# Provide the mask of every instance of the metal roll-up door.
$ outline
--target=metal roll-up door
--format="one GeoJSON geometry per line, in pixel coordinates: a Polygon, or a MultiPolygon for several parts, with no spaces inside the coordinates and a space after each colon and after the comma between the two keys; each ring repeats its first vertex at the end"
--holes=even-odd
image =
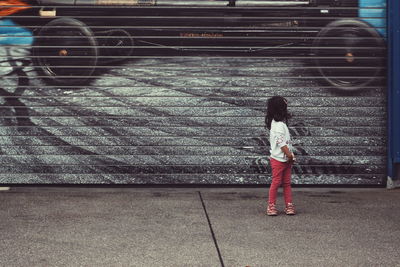
{"type": "Polygon", "coordinates": [[[271,96],[280,95],[285,97],[294,116],[289,122],[298,160],[293,169],[293,184],[385,184],[386,168],[386,13],[384,0],[293,0],[289,1],[205,0],[196,1],[164,0],[44,0],[37,1],[7,0],[0,3],[1,106],[0,131],[0,184],[269,184],[270,178],[268,131],[264,123],[266,100],[271,96]]]}

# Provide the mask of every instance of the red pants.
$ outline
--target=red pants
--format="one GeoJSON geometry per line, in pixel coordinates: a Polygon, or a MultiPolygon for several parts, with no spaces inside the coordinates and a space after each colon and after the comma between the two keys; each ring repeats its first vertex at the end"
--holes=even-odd
{"type": "Polygon", "coordinates": [[[278,189],[282,183],[283,189],[285,204],[292,203],[291,179],[291,171],[292,163],[285,162],[281,162],[272,158],[271,157],[270,161],[272,169],[272,181],[269,192],[269,203],[276,203],[277,193],[278,189]]]}

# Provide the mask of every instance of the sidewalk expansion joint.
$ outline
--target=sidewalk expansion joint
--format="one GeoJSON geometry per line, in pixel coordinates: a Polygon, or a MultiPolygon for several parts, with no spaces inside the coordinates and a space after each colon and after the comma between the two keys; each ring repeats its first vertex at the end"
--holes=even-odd
{"type": "Polygon", "coordinates": [[[198,191],[199,196],[207,219],[210,231],[216,248],[221,265],[223,267],[225,266],[223,260],[218,244],[212,226],[205,204],[200,191],[198,191]]]}

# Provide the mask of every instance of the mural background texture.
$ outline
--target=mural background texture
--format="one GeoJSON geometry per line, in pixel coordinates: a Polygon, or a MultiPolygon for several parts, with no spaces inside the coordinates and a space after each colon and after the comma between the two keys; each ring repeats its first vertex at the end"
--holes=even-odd
{"type": "MultiPolygon", "coordinates": [[[[323,81],[314,62],[317,55],[310,52],[310,43],[280,45],[271,53],[251,53],[244,51],[214,51],[230,46],[230,41],[221,45],[212,43],[214,39],[225,37],[214,30],[183,30],[182,25],[189,25],[193,19],[185,18],[184,24],[180,21],[178,40],[190,37],[208,46],[208,50],[191,51],[166,49],[165,44],[152,46],[151,35],[127,45],[136,51],[125,56],[127,48],[114,44],[98,42],[97,66],[85,81],[68,84],[68,79],[75,79],[93,54],[62,63],[63,50],[74,49],[74,43],[62,44],[69,36],[55,38],[61,43],[54,57],[59,59],[56,65],[73,68],[78,71],[60,81],[48,81],[35,58],[43,56],[37,52],[51,50],[50,46],[43,48],[39,31],[45,26],[33,19],[39,8],[28,9],[0,19],[0,96],[0,184],[266,184],[270,183],[268,131],[264,127],[266,100],[273,95],[281,95],[288,99],[289,109],[294,115],[288,126],[294,139],[298,162],[293,169],[293,184],[384,184],[386,173],[386,96],[385,71],[380,72],[377,80],[356,90],[338,88],[323,81]]],[[[173,18],[161,18],[149,26],[167,39],[160,25],[169,27],[182,18],[174,13],[173,18]]],[[[262,39],[302,39],[305,32],[285,35],[280,30],[279,35],[263,35],[262,39]]],[[[114,34],[97,33],[97,40],[126,40],[124,33],[114,34]]],[[[353,77],[362,76],[363,66],[347,67],[335,64],[353,77]]],[[[110,17],[114,24],[132,27],[135,14],[130,18],[110,17]]],[[[260,47],[259,42],[244,34],[243,28],[237,39],[245,40],[252,47],[260,47]]],[[[363,55],[379,62],[382,57],[361,46],[363,55]]],[[[99,8],[90,6],[94,18],[99,8]]],[[[333,49],[337,49],[334,37],[330,38],[333,49]]],[[[225,25],[226,29],[236,29],[230,22],[225,25]]],[[[92,14],[85,11],[81,16],[87,19],[92,14]]],[[[177,46],[192,47],[197,45],[181,43],[177,46]]],[[[326,7],[326,10],[341,10],[341,7],[326,7]]],[[[257,27],[269,30],[272,24],[257,27]]],[[[306,15],[307,21],[315,21],[311,15],[306,15]]],[[[305,11],[316,7],[303,6],[305,11]]],[[[384,11],[384,6],[378,6],[377,10],[384,11]]],[[[94,23],[89,29],[97,31],[94,23]]],[[[353,7],[349,10],[358,11],[359,7],[353,7]]],[[[352,61],[348,56],[343,61],[352,61]]],[[[277,27],[290,28],[281,24],[277,27]]],[[[79,19],[78,12],[73,18],[79,19]]]]}

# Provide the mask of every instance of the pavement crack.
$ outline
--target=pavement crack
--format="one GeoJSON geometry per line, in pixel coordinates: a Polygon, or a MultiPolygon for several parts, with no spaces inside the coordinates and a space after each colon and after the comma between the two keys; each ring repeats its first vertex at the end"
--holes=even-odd
{"type": "Polygon", "coordinates": [[[204,201],[202,197],[202,195],[200,191],[198,191],[199,197],[201,201],[208,223],[211,234],[216,248],[221,265],[223,267],[225,266],[223,260],[215,235],[214,231],[213,230],[211,222],[206,208],[204,201]]]}

